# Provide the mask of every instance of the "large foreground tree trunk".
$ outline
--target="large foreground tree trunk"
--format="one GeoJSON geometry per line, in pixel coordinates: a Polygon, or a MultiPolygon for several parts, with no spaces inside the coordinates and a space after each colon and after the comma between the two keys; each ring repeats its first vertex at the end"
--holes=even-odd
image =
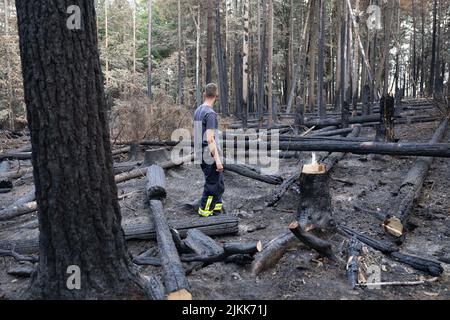
{"type": "Polygon", "coordinates": [[[70,2],[80,8],[81,29],[68,28],[72,19],[77,19],[76,12],[71,16],[65,3],[46,0],[16,0],[25,97],[33,151],[32,158],[39,216],[40,241],[39,248],[40,255],[38,271],[32,282],[31,296],[35,298],[54,299],[80,299],[131,298],[142,297],[142,290],[137,285],[139,277],[133,268],[128,255],[121,223],[121,218],[113,172],[113,162],[108,131],[106,104],[98,48],[94,2],[77,0],[70,2]],[[79,267],[81,289],[70,290],[67,283],[72,283],[68,271],[71,266],[79,267]]]}

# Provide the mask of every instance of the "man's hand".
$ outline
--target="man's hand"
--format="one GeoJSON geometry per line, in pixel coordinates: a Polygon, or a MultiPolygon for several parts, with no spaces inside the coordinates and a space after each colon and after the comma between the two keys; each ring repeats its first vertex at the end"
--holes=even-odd
{"type": "Polygon", "coordinates": [[[216,171],[219,172],[223,172],[224,170],[223,164],[219,161],[217,162],[216,163],[216,167],[217,167],[216,171]]]}

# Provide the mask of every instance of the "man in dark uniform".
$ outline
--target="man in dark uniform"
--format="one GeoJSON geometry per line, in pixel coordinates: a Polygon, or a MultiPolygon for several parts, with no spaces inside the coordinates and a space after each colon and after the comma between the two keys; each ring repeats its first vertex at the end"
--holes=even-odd
{"type": "Polygon", "coordinates": [[[196,155],[201,157],[202,161],[201,167],[205,177],[205,184],[198,214],[203,217],[208,217],[215,214],[220,214],[222,211],[222,196],[225,190],[223,175],[223,166],[220,154],[219,146],[217,142],[218,122],[217,115],[213,109],[214,103],[219,96],[217,84],[208,84],[205,89],[204,96],[204,101],[202,105],[198,107],[194,115],[194,126],[196,155]]]}

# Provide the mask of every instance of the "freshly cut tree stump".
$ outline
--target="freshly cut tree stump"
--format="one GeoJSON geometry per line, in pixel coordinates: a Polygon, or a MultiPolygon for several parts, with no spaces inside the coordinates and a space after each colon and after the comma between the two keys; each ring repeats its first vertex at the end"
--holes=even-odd
{"type": "MultiPolygon", "coordinates": [[[[330,189],[329,184],[329,176],[326,172],[326,167],[321,169],[320,165],[316,168],[313,166],[311,171],[307,166],[303,167],[300,177],[300,186],[301,190],[298,211],[298,220],[305,221],[314,228],[317,228],[323,231],[329,230],[332,223],[331,213],[332,214],[330,189]],[[317,169],[316,174],[314,171],[317,169]]],[[[302,225],[302,229],[306,227],[306,225],[302,225]]]]}
{"type": "Polygon", "coordinates": [[[298,221],[293,221],[289,226],[290,231],[303,243],[309,247],[315,250],[324,257],[331,259],[335,259],[331,244],[329,242],[319,238],[308,232],[302,229],[298,221]]]}
{"type": "Polygon", "coordinates": [[[166,186],[164,169],[157,165],[153,165],[147,169],[147,178],[148,182],[147,187],[147,196],[149,200],[161,200],[165,198],[167,194],[166,191],[166,186]]]}
{"type": "Polygon", "coordinates": [[[150,200],[150,210],[152,214],[157,235],[158,250],[161,258],[162,268],[162,272],[168,300],[192,300],[192,297],[182,264],[172,237],[164,212],[162,202],[158,200],[150,200]]]}
{"type": "Polygon", "coordinates": [[[253,275],[257,275],[266,270],[272,267],[278,263],[278,262],[289,249],[297,245],[298,241],[296,237],[290,232],[288,232],[276,238],[271,241],[264,247],[262,251],[255,255],[255,259],[251,266],[251,271],[253,275]]]}

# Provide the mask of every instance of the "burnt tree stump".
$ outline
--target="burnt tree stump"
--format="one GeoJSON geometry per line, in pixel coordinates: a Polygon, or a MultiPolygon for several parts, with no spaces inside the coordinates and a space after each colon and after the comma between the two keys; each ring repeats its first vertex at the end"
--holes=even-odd
{"type": "Polygon", "coordinates": [[[298,212],[298,219],[302,228],[309,228],[308,225],[313,228],[319,229],[323,231],[329,230],[332,224],[331,213],[331,200],[329,182],[329,177],[325,167],[323,171],[319,170],[315,172],[308,171],[308,166],[304,166],[299,180],[301,188],[298,212]]]}

